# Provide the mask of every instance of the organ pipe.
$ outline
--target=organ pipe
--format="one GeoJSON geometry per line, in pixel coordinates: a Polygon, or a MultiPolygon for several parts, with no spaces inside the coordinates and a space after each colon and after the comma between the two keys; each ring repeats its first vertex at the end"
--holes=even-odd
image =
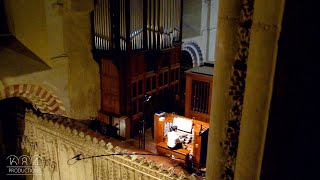
{"type": "Polygon", "coordinates": [[[149,49],[163,49],[172,47],[175,42],[181,42],[181,16],[182,0],[98,0],[95,5],[93,22],[94,26],[94,41],[95,49],[102,50],[111,50],[114,48],[118,48],[122,51],[128,51],[127,45],[129,43],[131,47],[130,50],[149,49]],[[116,42],[119,47],[114,46],[116,42]],[[147,9],[143,10],[145,6],[147,9]]]}

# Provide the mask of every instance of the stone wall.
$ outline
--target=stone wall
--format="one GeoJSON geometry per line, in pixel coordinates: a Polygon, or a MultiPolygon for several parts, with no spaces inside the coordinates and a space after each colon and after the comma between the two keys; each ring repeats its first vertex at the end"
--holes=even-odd
{"type": "Polygon", "coordinates": [[[32,59],[25,58],[24,54],[14,52],[8,55],[9,50],[5,49],[0,52],[0,57],[5,57],[2,61],[11,65],[0,71],[7,73],[2,77],[0,72],[0,80],[4,87],[7,87],[16,84],[33,84],[41,86],[54,93],[62,101],[66,108],[66,115],[77,119],[88,119],[96,117],[100,108],[100,87],[99,68],[97,63],[93,60],[91,52],[91,35],[90,12],[93,8],[93,0],[89,1],[80,1],[68,0],[64,1],[48,0],[36,0],[32,1],[16,0],[5,0],[5,5],[9,28],[12,35],[28,49],[42,60],[50,68],[45,68],[41,63],[35,64],[32,59]]]}
{"type": "Polygon", "coordinates": [[[201,50],[202,56],[203,54],[204,61],[214,61],[215,52],[216,32],[217,26],[218,4],[218,0],[203,1],[197,0],[198,1],[191,0],[187,0],[189,1],[184,1],[183,18],[183,43],[193,42],[197,43],[201,50]]]}

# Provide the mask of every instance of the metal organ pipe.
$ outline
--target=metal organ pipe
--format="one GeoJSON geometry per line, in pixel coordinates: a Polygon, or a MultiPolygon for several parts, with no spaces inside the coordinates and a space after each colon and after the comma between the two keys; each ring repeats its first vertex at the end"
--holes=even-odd
{"type": "Polygon", "coordinates": [[[179,26],[178,25],[179,23],[178,22],[180,18],[180,15],[178,14],[179,8],[182,8],[180,7],[179,7],[177,2],[179,1],[175,1],[175,8],[176,6],[175,10],[176,9],[175,13],[175,17],[174,32],[174,36],[175,40],[177,40],[176,36],[177,38],[177,30],[179,26]]]}
{"type": "Polygon", "coordinates": [[[99,33],[100,41],[99,45],[100,43],[100,48],[103,49],[103,30],[102,32],[104,24],[103,23],[103,8],[102,10],[103,6],[103,1],[100,1],[99,7],[100,11],[99,16],[99,33]]]}
{"type": "Polygon", "coordinates": [[[133,29],[133,25],[134,21],[133,23],[134,18],[133,13],[133,9],[132,4],[134,3],[130,3],[130,33],[129,31],[130,35],[130,39],[131,49],[133,49],[134,48],[133,43],[133,39],[132,41],[133,33],[132,35],[133,29]]]}
{"type": "Polygon", "coordinates": [[[95,24],[95,29],[94,27],[95,31],[96,43],[96,48],[99,49],[100,49],[99,44],[99,35],[98,37],[99,31],[99,12],[100,14],[99,10],[99,6],[97,3],[96,8],[96,12],[94,14],[94,18],[96,23],[95,24]]]}
{"type": "Polygon", "coordinates": [[[103,14],[102,9],[102,1],[100,1],[99,4],[99,18],[98,16],[99,20],[99,28],[98,26],[99,32],[98,31],[99,41],[99,45],[100,49],[103,49],[102,44],[102,25],[103,27],[102,18],[102,12],[103,14]]]}
{"type": "Polygon", "coordinates": [[[140,25],[140,13],[139,4],[139,0],[134,0],[136,1],[135,6],[136,22],[135,33],[136,49],[140,49],[139,44],[139,32],[138,32],[140,25]]]}
{"type": "Polygon", "coordinates": [[[105,35],[104,33],[105,41],[105,45],[106,49],[110,49],[108,47],[108,41],[109,39],[107,29],[108,31],[108,27],[107,22],[109,22],[108,17],[109,17],[107,12],[108,12],[108,7],[107,9],[108,5],[108,1],[105,1],[105,7],[104,5],[105,9],[104,13],[105,15],[104,14],[105,19],[104,22],[105,26],[103,27],[105,27],[104,31],[105,35]]]}
{"type": "Polygon", "coordinates": [[[123,17],[123,0],[119,0],[119,9],[120,7],[119,16],[119,28],[120,34],[119,32],[120,36],[119,38],[120,43],[119,41],[120,46],[120,50],[124,50],[124,45],[123,40],[124,36],[123,31],[123,19],[122,21],[123,17]]]}
{"type": "MultiPolygon", "coordinates": [[[[106,46],[106,37],[105,28],[106,16],[102,16],[103,21],[101,22],[103,22],[102,31],[103,42],[102,46],[104,50],[107,49],[106,46]]],[[[102,1],[102,12],[106,12],[105,5],[105,1],[102,1]]]]}
{"type": "Polygon", "coordinates": [[[155,22],[155,26],[154,30],[155,34],[155,49],[157,49],[158,45],[158,0],[155,0],[155,19],[154,17],[155,22]]]}
{"type": "Polygon", "coordinates": [[[96,49],[105,50],[109,50],[114,46],[113,42],[120,43],[120,50],[127,50],[128,43],[132,44],[130,49],[134,50],[146,48],[147,49],[163,49],[172,46],[174,42],[180,40],[181,32],[181,0],[97,0],[94,11],[94,44],[96,49]],[[119,21],[111,21],[113,11],[114,12],[118,12],[119,21]],[[111,32],[115,33],[114,30],[119,31],[120,39],[115,39],[111,36],[111,32]],[[113,9],[115,8],[113,1],[117,2],[118,1],[119,5],[117,10],[113,9]],[[115,25],[119,27],[119,29],[114,29],[114,24],[111,23],[120,23],[115,25]],[[148,8],[144,11],[144,7],[148,8]],[[146,19],[146,24],[143,20],[146,19]]]}
{"type": "Polygon", "coordinates": [[[168,15],[169,13],[168,20],[168,46],[171,46],[171,28],[172,30],[171,19],[172,15],[171,4],[172,1],[170,0],[168,0],[168,15]]]}
{"type": "Polygon", "coordinates": [[[159,0],[160,9],[159,22],[160,29],[159,30],[159,39],[160,49],[164,48],[163,47],[163,28],[164,30],[163,25],[163,15],[164,17],[163,8],[163,0],[159,0]]]}
{"type": "MultiPolygon", "coordinates": [[[[139,41],[141,41],[141,49],[143,46],[143,38],[144,34],[143,29],[146,28],[147,32],[147,36],[148,34],[148,18],[145,19],[147,19],[146,23],[146,27],[144,27],[144,12],[145,12],[144,7],[144,0],[139,0],[138,10],[139,12],[139,41]]],[[[146,9],[146,13],[147,13],[145,16],[147,17],[148,11],[146,9]]]]}
{"type": "Polygon", "coordinates": [[[133,34],[134,48],[132,49],[137,49],[137,37],[136,39],[137,35],[136,33],[137,25],[138,18],[137,15],[137,10],[136,6],[137,4],[137,0],[134,0],[133,3],[133,11],[134,11],[133,13],[134,17],[133,30],[133,34]]]}
{"type": "Polygon", "coordinates": [[[96,33],[97,35],[96,28],[97,23],[96,16],[96,9],[95,7],[94,14],[94,43],[95,49],[99,49],[97,47],[97,38],[96,33]]]}
{"type": "Polygon", "coordinates": [[[134,33],[135,31],[135,39],[136,45],[136,49],[139,49],[138,31],[139,23],[140,23],[139,20],[140,22],[139,15],[140,11],[138,7],[139,0],[134,0],[136,1],[135,6],[136,21],[135,28],[134,33]]]}
{"type": "Polygon", "coordinates": [[[153,12],[153,16],[152,20],[153,26],[152,33],[153,31],[152,35],[153,33],[152,37],[153,35],[152,39],[153,37],[153,43],[152,48],[155,49],[156,49],[156,21],[157,17],[156,14],[157,10],[156,5],[156,0],[152,0],[153,8],[152,6],[153,12]]]}
{"type": "Polygon", "coordinates": [[[146,39],[147,43],[147,48],[150,49],[150,41],[149,43],[150,35],[150,6],[149,8],[150,4],[150,1],[147,1],[147,41],[146,39]]]}
{"type": "Polygon", "coordinates": [[[176,15],[176,10],[177,10],[175,5],[176,1],[174,1],[176,0],[172,1],[172,7],[173,11],[172,14],[173,12],[172,17],[173,15],[172,20],[172,38],[174,38],[175,31],[175,27],[176,15]]]}
{"type": "Polygon", "coordinates": [[[136,34],[135,31],[136,33],[136,29],[137,21],[136,23],[137,19],[137,11],[135,7],[136,3],[135,0],[132,4],[133,20],[133,32],[132,30],[133,34],[133,40],[132,38],[133,42],[133,48],[131,49],[136,49],[136,40],[135,36],[136,38],[136,34]]]}
{"type": "Polygon", "coordinates": [[[104,39],[103,35],[104,23],[103,24],[104,20],[103,11],[104,13],[103,8],[104,1],[101,1],[100,10],[101,8],[101,13],[102,14],[100,17],[101,22],[100,20],[101,26],[100,30],[101,44],[101,48],[104,49],[104,39]]]}
{"type": "Polygon", "coordinates": [[[97,15],[96,17],[97,21],[97,25],[96,27],[97,31],[97,35],[96,33],[97,37],[97,42],[98,44],[97,43],[98,49],[101,49],[100,42],[100,38],[101,40],[100,35],[100,18],[101,14],[99,13],[101,13],[100,4],[98,0],[97,9],[97,15]]]}
{"type": "Polygon", "coordinates": [[[150,0],[150,49],[153,49],[153,0],[150,0]]]}
{"type": "Polygon", "coordinates": [[[164,43],[163,41],[164,45],[164,48],[166,48],[167,44],[166,46],[167,32],[167,19],[168,15],[167,8],[167,0],[162,1],[165,3],[163,4],[164,10],[164,33],[163,31],[164,35],[164,43]]]}
{"type": "MultiPolygon", "coordinates": [[[[108,32],[107,34],[108,28],[108,23],[107,25],[108,21],[108,18],[107,13],[103,13],[105,14],[104,17],[104,22],[103,20],[104,24],[104,43],[105,49],[108,49],[108,32]]],[[[104,9],[104,12],[107,12],[108,2],[109,1],[104,1],[104,7],[103,5],[104,9]]]]}
{"type": "MultiPolygon", "coordinates": [[[[111,25],[110,21],[110,17],[109,13],[106,13],[107,20],[106,21],[106,33],[107,45],[107,49],[111,48],[110,47],[110,35],[111,31],[110,29],[111,25]]],[[[110,10],[110,5],[108,0],[106,3],[106,12],[109,12],[110,10]]]]}
{"type": "Polygon", "coordinates": [[[109,0],[99,0],[97,4],[95,5],[94,14],[94,36],[95,48],[98,49],[105,50],[109,50],[110,46],[110,39],[111,27],[109,10],[110,10],[109,0]]]}
{"type": "Polygon", "coordinates": [[[122,25],[121,29],[122,27],[122,38],[123,36],[122,43],[122,49],[125,50],[127,49],[127,42],[126,37],[127,39],[126,24],[126,10],[125,5],[126,7],[126,1],[124,0],[122,0],[122,8],[121,12],[122,16],[121,20],[122,22],[121,27],[122,25]]]}

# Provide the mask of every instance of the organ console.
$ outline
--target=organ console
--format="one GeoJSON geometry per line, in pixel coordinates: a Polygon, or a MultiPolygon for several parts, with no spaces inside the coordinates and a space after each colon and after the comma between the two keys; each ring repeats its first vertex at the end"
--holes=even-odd
{"type": "Polygon", "coordinates": [[[192,156],[196,165],[205,166],[206,161],[207,147],[208,136],[209,124],[198,120],[192,119],[177,115],[169,113],[164,113],[160,115],[154,114],[154,140],[156,147],[158,153],[164,155],[171,156],[188,161],[192,156]],[[178,132],[184,136],[189,138],[185,143],[185,147],[179,149],[173,150],[167,147],[167,134],[170,130],[170,126],[176,125],[178,128],[178,132]]]}
{"type": "Polygon", "coordinates": [[[139,112],[145,112],[147,115],[146,120],[147,126],[153,125],[153,113],[146,106],[143,101],[144,94],[148,94],[152,96],[152,109],[158,109],[171,110],[175,104],[174,97],[180,93],[179,85],[180,81],[180,60],[182,37],[182,8],[183,0],[95,0],[94,10],[91,14],[92,30],[92,51],[94,59],[99,63],[101,80],[101,108],[99,116],[100,121],[108,123],[112,118],[123,117],[128,117],[125,125],[126,139],[136,134],[138,117],[139,112]]]}

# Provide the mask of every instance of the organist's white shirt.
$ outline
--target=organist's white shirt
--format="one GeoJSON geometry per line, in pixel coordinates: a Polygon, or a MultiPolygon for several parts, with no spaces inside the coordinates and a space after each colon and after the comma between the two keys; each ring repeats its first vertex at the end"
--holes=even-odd
{"type": "Polygon", "coordinates": [[[182,142],[180,140],[180,136],[176,133],[178,132],[172,131],[170,132],[168,132],[167,137],[168,135],[168,139],[167,143],[168,147],[173,148],[175,148],[177,144],[178,143],[182,142]]]}

